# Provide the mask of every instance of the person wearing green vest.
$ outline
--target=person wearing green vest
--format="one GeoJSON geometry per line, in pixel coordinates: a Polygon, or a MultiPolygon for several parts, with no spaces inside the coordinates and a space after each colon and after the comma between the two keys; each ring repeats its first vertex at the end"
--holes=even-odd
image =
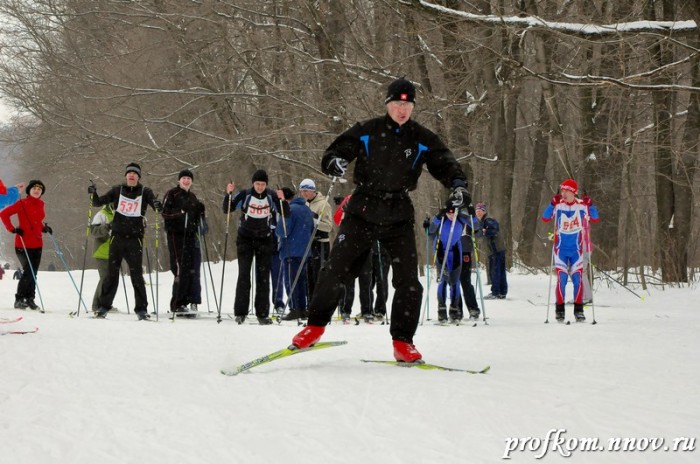
{"type": "MultiPolygon", "coordinates": [[[[96,288],[92,303],[92,311],[97,312],[100,306],[99,301],[102,289],[103,282],[107,275],[108,269],[109,248],[111,239],[111,226],[114,216],[114,211],[111,204],[107,204],[95,215],[90,226],[90,234],[94,239],[94,249],[93,256],[96,260],[97,268],[99,275],[99,281],[96,288]]],[[[118,286],[115,286],[113,295],[110,295],[110,302],[114,299],[118,286]]]]}

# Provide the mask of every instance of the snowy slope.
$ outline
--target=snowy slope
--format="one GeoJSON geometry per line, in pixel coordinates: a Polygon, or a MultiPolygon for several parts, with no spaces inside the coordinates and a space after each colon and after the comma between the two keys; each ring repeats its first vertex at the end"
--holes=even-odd
{"type": "MultiPolygon", "coordinates": [[[[493,366],[486,376],[361,364],[360,359],[392,359],[388,326],[331,324],[323,340],[348,340],[345,346],[303,354],[262,366],[236,377],[225,377],[218,372],[286,346],[299,329],[293,322],[270,326],[236,325],[228,318],[218,325],[214,318],[140,323],[127,312],[121,287],[115,303],[122,311],[103,320],[67,317],[77,306],[77,295],[66,272],[40,273],[40,284],[47,313],[0,308],[0,319],[24,315],[24,321],[0,326],[0,330],[40,327],[38,334],[0,336],[0,463],[270,463],[491,463],[502,461],[510,438],[534,437],[544,440],[550,430],[566,429],[553,437],[542,460],[543,444],[532,440],[510,454],[511,462],[632,463],[698,463],[699,451],[663,451],[677,437],[698,438],[699,399],[697,288],[655,290],[642,301],[624,289],[597,284],[595,314],[598,324],[545,324],[546,306],[547,296],[548,276],[509,275],[510,294],[507,300],[487,302],[488,325],[439,327],[426,320],[414,340],[428,362],[471,369],[493,366]],[[611,438],[666,439],[659,451],[584,451],[578,446],[567,459],[560,454],[578,438],[598,438],[603,448],[611,438]]],[[[236,264],[228,263],[223,312],[232,312],[236,264]]],[[[0,280],[0,307],[11,308],[17,281],[0,280]]],[[[160,306],[166,309],[172,278],[166,272],[159,276],[160,306]]],[[[85,275],[86,302],[90,300],[98,276],[92,270],[85,275]]],[[[214,278],[218,288],[220,267],[215,267],[214,278]]],[[[437,306],[431,295],[431,311],[437,306]]]]}

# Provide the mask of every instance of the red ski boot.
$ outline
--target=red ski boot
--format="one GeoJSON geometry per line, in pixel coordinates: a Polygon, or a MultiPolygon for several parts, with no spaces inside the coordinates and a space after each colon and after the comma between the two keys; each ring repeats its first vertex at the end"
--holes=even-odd
{"type": "Polygon", "coordinates": [[[406,362],[408,363],[419,362],[422,360],[422,356],[413,344],[397,340],[393,340],[394,354],[395,359],[400,362],[406,362]]]}
{"type": "Polygon", "coordinates": [[[318,342],[321,338],[325,330],[325,326],[312,326],[310,325],[306,327],[293,338],[292,343],[295,346],[300,349],[308,348],[318,342]]]}

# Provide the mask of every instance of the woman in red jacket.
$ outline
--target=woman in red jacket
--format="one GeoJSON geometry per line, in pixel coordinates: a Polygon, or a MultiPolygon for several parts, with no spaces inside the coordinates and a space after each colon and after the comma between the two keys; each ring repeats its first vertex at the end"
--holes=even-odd
{"type": "Polygon", "coordinates": [[[43,246],[42,233],[52,233],[50,227],[43,223],[45,216],[44,203],[41,198],[45,190],[44,184],[38,180],[31,180],[26,188],[26,197],[0,211],[0,218],[8,231],[15,234],[15,251],[24,272],[18,284],[14,307],[18,309],[24,309],[28,307],[35,310],[39,308],[34,302],[36,287],[36,273],[40,264],[43,246]],[[19,224],[16,228],[10,219],[13,215],[17,216],[19,224]]]}

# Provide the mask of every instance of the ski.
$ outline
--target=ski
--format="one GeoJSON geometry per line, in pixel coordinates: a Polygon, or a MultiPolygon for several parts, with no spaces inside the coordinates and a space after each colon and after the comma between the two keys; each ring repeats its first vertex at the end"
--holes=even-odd
{"type": "Polygon", "coordinates": [[[0,320],[0,324],[8,324],[18,322],[22,320],[23,318],[23,316],[18,316],[18,317],[10,319],[6,318],[1,318],[0,320]]]}
{"type": "Polygon", "coordinates": [[[249,370],[260,365],[264,364],[290,356],[305,352],[338,346],[347,344],[347,341],[332,341],[328,342],[319,342],[307,348],[299,349],[291,345],[288,347],[274,352],[229,370],[223,368],[220,372],[224,375],[229,376],[234,376],[238,374],[249,370]]]}
{"type": "Polygon", "coordinates": [[[467,326],[476,327],[478,322],[470,319],[466,319],[468,320],[464,320],[456,322],[451,321],[439,322],[435,322],[434,325],[439,326],[447,327],[450,326],[467,326]]]}
{"type": "Polygon", "coordinates": [[[421,362],[409,363],[397,361],[379,360],[367,360],[363,359],[360,361],[367,363],[377,363],[398,366],[398,367],[415,368],[426,370],[435,370],[455,372],[460,372],[472,374],[486,374],[490,369],[490,365],[480,370],[470,370],[447,367],[421,362]]]}
{"type": "Polygon", "coordinates": [[[4,331],[0,331],[0,335],[18,335],[29,334],[38,332],[38,327],[33,328],[35,329],[26,330],[22,330],[4,331]]]}
{"type": "Polygon", "coordinates": [[[175,318],[182,319],[194,319],[198,318],[199,314],[197,311],[187,311],[185,312],[171,312],[169,318],[170,320],[174,320],[175,318]]]}

